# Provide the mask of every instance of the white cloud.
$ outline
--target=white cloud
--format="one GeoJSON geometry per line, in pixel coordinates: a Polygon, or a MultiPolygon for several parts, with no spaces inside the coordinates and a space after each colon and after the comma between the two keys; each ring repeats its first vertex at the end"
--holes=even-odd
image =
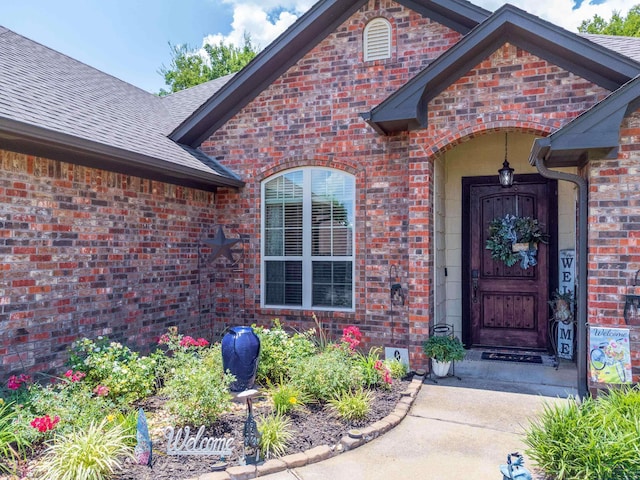
{"type": "MultiPolygon", "coordinates": [[[[599,5],[591,5],[588,0],[584,0],[579,8],[574,10],[575,3],[574,0],[536,0],[535,2],[530,0],[510,0],[509,3],[543,19],[547,20],[568,30],[576,33],[578,26],[585,20],[591,19],[596,14],[602,17],[606,20],[610,19],[613,11],[618,11],[624,15],[628,12],[634,2],[630,2],[630,0],[607,0],[603,3],[599,5]]],[[[506,2],[497,0],[476,0],[472,3],[494,12],[506,2]]]]}
{"type": "Polygon", "coordinates": [[[208,43],[218,44],[221,40],[225,43],[232,43],[237,46],[243,44],[243,38],[245,33],[249,34],[253,44],[263,48],[273,41],[303,14],[312,7],[316,0],[263,0],[259,2],[238,0],[221,0],[225,3],[233,6],[233,19],[231,25],[231,32],[225,35],[218,33],[209,35],[203,39],[203,45],[208,43]]]}
{"type": "MultiPolygon", "coordinates": [[[[301,15],[311,8],[317,0],[262,0],[258,2],[254,0],[222,0],[222,2],[233,7],[233,20],[231,26],[231,30],[228,34],[216,33],[203,38],[203,45],[209,43],[217,44],[221,41],[228,43],[232,43],[237,46],[243,44],[243,36],[245,32],[250,35],[253,43],[261,48],[265,47],[274,40],[301,15]]],[[[583,20],[590,19],[596,14],[608,20],[614,10],[626,14],[630,7],[629,0],[607,0],[599,5],[591,5],[588,0],[584,0],[578,9],[573,8],[575,4],[574,0],[509,0],[511,4],[573,32],[577,32],[577,28],[583,20]]],[[[499,0],[471,0],[477,5],[494,12],[506,2],[499,0]]]]}

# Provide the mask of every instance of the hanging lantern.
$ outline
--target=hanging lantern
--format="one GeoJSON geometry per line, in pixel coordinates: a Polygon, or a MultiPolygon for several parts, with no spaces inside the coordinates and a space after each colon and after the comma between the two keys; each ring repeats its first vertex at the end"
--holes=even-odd
{"type": "Polygon", "coordinates": [[[502,168],[498,170],[499,175],[499,179],[501,186],[507,188],[513,186],[514,176],[514,169],[510,167],[509,163],[507,159],[507,135],[505,132],[505,157],[502,168]]]}

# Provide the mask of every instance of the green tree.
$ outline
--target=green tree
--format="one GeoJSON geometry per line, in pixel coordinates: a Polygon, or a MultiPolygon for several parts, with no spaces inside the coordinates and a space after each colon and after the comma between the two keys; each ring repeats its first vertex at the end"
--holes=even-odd
{"type": "Polygon", "coordinates": [[[584,20],[578,28],[579,33],[599,34],[636,37],[640,37],[640,4],[632,6],[625,18],[620,12],[614,11],[610,20],[608,21],[596,14],[591,20],[584,20]]]}
{"type": "Polygon", "coordinates": [[[258,52],[257,47],[253,45],[249,35],[245,33],[243,46],[237,47],[231,43],[226,44],[222,41],[215,45],[207,44],[203,47],[206,56],[201,55],[200,49],[194,48],[187,45],[170,45],[172,59],[169,67],[162,66],[158,71],[164,76],[165,84],[170,88],[167,90],[163,89],[159,92],[160,96],[176,92],[229,74],[240,70],[254,58],[258,52]]]}

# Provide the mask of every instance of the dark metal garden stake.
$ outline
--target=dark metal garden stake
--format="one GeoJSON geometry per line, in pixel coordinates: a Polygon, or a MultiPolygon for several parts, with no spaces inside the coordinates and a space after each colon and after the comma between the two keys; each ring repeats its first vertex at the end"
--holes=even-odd
{"type": "Polygon", "coordinates": [[[253,416],[252,407],[252,398],[259,392],[253,389],[251,390],[247,390],[239,394],[238,397],[242,398],[242,397],[246,398],[247,408],[247,418],[244,425],[244,429],[243,433],[244,437],[244,444],[243,453],[246,464],[257,464],[260,460],[259,444],[260,438],[260,434],[257,427],[257,424],[253,416]]]}

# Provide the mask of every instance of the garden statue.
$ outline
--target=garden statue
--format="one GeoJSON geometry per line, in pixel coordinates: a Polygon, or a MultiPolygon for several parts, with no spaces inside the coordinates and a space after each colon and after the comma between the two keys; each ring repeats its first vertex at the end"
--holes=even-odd
{"type": "Polygon", "coordinates": [[[134,450],[134,455],[138,464],[151,466],[152,460],[152,442],[150,438],[146,417],[142,408],[139,409],[137,424],[137,430],[136,435],[137,443],[134,450]]]}
{"type": "Polygon", "coordinates": [[[524,468],[524,459],[522,455],[517,452],[507,455],[507,465],[500,465],[500,470],[503,475],[503,480],[532,480],[532,476],[528,469],[524,468]],[[515,460],[511,460],[513,456],[515,460]]]}

